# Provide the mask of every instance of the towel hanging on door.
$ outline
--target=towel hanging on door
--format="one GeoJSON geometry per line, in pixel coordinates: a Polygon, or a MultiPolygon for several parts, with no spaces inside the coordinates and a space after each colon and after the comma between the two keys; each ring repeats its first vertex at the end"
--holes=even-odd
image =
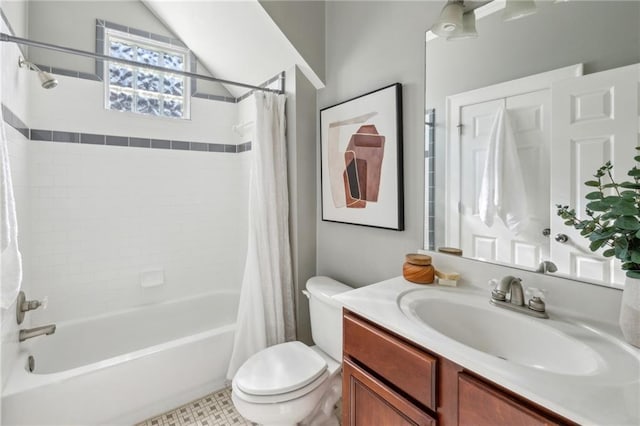
{"type": "Polygon", "coordinates": [[[498,216],[509,230],[517,235],[525,229],[529,222],[529,212],[526,191],[514,132],[512,128],[508,111],[502,106],[498,111],[491,130],[479,196],[478,205],[480,218],[483,223],[489,227],[493,226],[494,217],[498,216]]]}

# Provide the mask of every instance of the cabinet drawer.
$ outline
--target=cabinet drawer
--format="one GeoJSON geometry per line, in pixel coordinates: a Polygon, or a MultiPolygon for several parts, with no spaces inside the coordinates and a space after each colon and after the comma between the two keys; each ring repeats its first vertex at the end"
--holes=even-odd
{"type": "Polygon", "coordinates": [[[423,411],[365,371],[353,363],[346,357],[343,362],[343,426],[387,426],[391,425],[398,426],[436,426],[436,421],[423,411]]]}
{"type": "Polygon", "coordinates": [[[436,405],[435,385],[436,359],[399,339],[348,313],[345,313],[343,325],[344,337],[344,354],[362,363],[394,386],[425,406],[435,411],[436,405]]]}
{"type": "Polygon", "coordinates": [[[471,376],[461,373],[458,377],[458,418],[460,426],[469,425],[477,426],[518,425],[536,426],[561,424],[537,412],[501,391],[471,376]]]}

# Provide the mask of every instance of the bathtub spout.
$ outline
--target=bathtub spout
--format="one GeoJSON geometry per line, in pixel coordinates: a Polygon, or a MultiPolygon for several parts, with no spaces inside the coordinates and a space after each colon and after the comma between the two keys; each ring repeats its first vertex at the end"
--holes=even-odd
{"type": "Polygon", "coordinates": [[[19,335],[19,341],[22,342],[26,340],[37,336],[44,335],[50,335],[55,333],[56,327],[55,323],[48,325],[42,326],[29,329],[24,329],[20,330],[19,335]]]}

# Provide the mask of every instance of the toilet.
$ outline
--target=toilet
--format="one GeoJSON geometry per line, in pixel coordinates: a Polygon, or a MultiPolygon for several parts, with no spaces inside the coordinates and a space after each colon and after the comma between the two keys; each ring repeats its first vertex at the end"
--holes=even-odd
{"type": "Polygon", "coordinates": [[[246,419],[264,426],[291,426],[300,423],[307,425],[337,425],[337,419],[332,413],[334,406],[341,394],[342,322],[342,306],[332,296],[352,289],[346,285],[327,277],[312,277],[307,281],[305,294],[309,299],[312,338],[315,345],[309,346],[297,341],[289,342],[272,346],[257,353],[247,360],[238,370],[232,381],[232,400],[238,412],[246,419]]]}

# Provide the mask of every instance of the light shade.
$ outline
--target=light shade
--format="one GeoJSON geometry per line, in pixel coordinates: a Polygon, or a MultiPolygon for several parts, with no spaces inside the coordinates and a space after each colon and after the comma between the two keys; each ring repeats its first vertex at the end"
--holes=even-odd
{"type": "Polygon", "coordinates": [[[464,8],[461,1],[449,1],[442,10],[438,19],[431,29],[432,32],[437,35],[443,37],[447,37],[453,34],[457,30],[459,32],[463,25],[463,16],[464,8]]]}
{"type": "Polygon", "coordinates": [[[476,28],[476,20],[475,11],[473,10],[463,15],[463,24],[460,30],[456,31],[451,35],[447,37],[447,40],[461,40],[466,39],[477,38],[478,34],[476,28]]]}
{"type": "Polygon", "coordinates": [[[536,13],[537,9],[534,0],[506,0],[504,11],[502,17],[503,21],[510,21],[514,20],[536,13]]]}

